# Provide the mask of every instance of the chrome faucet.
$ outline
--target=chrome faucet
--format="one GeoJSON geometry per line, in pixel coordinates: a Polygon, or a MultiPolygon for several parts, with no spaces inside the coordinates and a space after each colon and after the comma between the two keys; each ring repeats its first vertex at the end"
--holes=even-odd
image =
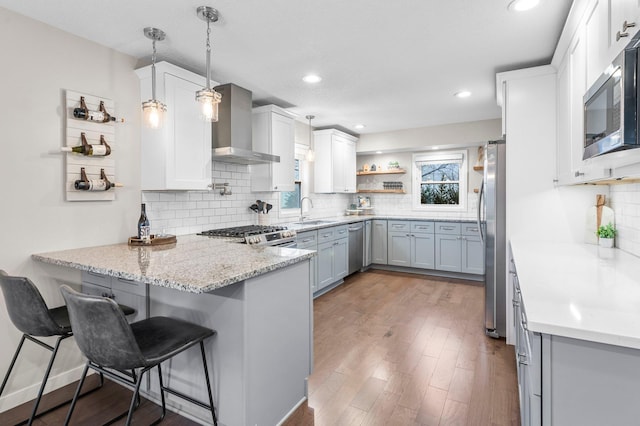
{"type": "Polygon", "coordinates": [[[313,207],[313,203],[311,198],[304,196],[306,197],[302,197],[300,201],[300,222],[302,222],[304,221],[303,210],[303,202],[305,199],[309,200],[312,209],[313,207]]]}

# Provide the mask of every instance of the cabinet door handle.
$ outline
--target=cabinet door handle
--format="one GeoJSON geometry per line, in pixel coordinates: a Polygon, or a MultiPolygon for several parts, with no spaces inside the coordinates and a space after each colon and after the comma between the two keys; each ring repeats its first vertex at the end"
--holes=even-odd
{"type": "Polygon", "coordinates": [[[526,354],[520,353],[518,353],[518,363],[521,365],[528,365],[527,357],[526,354]]]}
{"type": "Polygon", "coordinates": [[[623,27],[622,28],[624,32],[626,32],[628,28],[631,28],[636,26],[635,22],[629,22],[625,20],[623,23],[623,27]]]}
{"type": "Polygon", "coordinates": [[[334,242],[333,245],[334,246],[338,245],[339,243],[338,242],[334,242]]]}
{"type": "MultiPolygon", "coordinates": [[[[584,172],[576,171],[574,174],[575,178],[583,176],[586,174],[584,172]]],[[[621,35],[619,31],[617,34],[617,37],[618,41],[620,37],[627,37],[628,35],[629,34],[621,35]]]]}

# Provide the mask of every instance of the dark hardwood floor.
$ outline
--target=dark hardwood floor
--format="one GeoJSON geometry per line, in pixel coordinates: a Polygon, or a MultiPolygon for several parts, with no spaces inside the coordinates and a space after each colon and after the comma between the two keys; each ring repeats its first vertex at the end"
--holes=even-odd
{"type": "MultiPolygon", "coordinates": [[[[495,426],[519,424],[517,385],[513,349],[503,341],[486,337],[483,332],[483,288],[475,283],[383,271],[370,271],[350,276],[342,286],[315,300],[314,305],[315,332],[314,371],[309,380],[309,401],[298,409],[286,422],[285,426],[366,425],[462,425],[495,426]]],[[[131,392],[109,382],[105,388],[82,399],[74,415],[73,425],[97,425],[126,410],[131,392]]],[[[146,425],[157,418],[161,409],[147,401],[136,411],[135,424],[146,425]]],[[[0,414],[0,425],[9,425],[28,416],[29,404],[0,414]]],[[[68,407],[63,407],[39,419],[35,425],[61,425],[68,407]]],[[[170,413],[162,425],[191,425],[195,423],[170,413]]],[[[63,400],[74,389],[70,387],[48,395],[49,399],[63,400]]]]}

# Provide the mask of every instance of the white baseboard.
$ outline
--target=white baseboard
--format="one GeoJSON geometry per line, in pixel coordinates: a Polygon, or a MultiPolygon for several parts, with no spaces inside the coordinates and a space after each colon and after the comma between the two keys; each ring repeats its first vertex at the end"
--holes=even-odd
{"type": "MultiPolygon", "coordinates": [[[[39,381],[38,383],[31,385],[0,397],[0,413],[7,411],[17,406],[36,398],[41,384],[39,381]]],[[[53,390],[63,387],[80,379],[84,366],[82,365],[70,370],[59,374],[55,376],[50,376],[45,387],[45,394],[53,390]]],[[[13,374],[18,374],[20,373],[14,370],[13,374]]]]}

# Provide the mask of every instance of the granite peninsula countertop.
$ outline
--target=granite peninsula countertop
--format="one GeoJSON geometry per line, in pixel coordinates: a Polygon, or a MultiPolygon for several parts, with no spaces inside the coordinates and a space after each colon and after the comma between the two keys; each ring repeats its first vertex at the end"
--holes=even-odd
{"type": "Polygon", "coordinates": [[[142,283],[166,287],[193,293],[205,293],[300,262],[315,256],[315,251],[262,246],[256,247],[238,243],[238,239],[222,238],[211,238],[195,235],[185,235],[177,237],[177,243],[157,246],[130,246],[126,243],[75,249],[45,253],[33,254],[31,258],[41,262],[137,281],[142,283]]]}

